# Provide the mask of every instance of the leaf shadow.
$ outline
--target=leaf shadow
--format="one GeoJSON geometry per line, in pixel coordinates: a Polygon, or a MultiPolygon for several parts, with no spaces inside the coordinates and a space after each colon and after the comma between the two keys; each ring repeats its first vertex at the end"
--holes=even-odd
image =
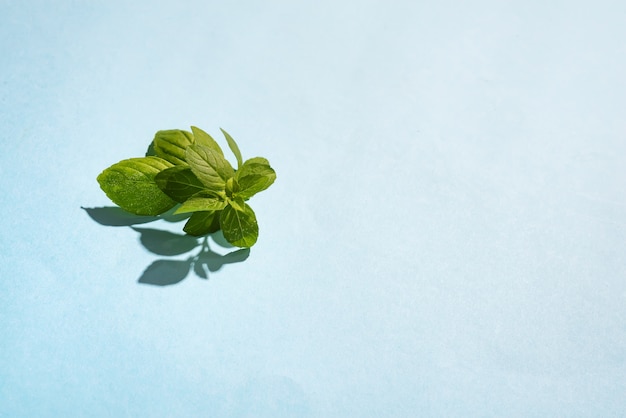
{"type": "MultiPolygon", "coordinates": [[[[148,251],[158,255],[173,256],[187,253],[199,248],[199,252],[189,257],[185,260],[159,259],[155,261],[146,268],[138,280],[139,283],[163,286],[179,283],[186,278],[192,270],[199,278],[208,279],[209,273],[218,271],[225,265],[244,261],[249,257],[250,249],[239,249],[223,255],[211,250],[207,235],[201,239],[187,235],[179,234],[157,229],[145,228],[131,228],[140,234],[140,242],[148,251]]],[[[220,241],[220,231],[211,235],[214,241],[220,241]]]]}
{"type": "Polygon", "coordinates": [[[81,207],[91,218],[91,219],[100,224],[106,226],[128,226],[146,223],[158,220],[158,217],[152,216],[140,216],[129,213],[118,207],[101,207],[89,208],[81,207]]]}
{"type": "Polygon", "coordinates": [[[209,279],[209,275],[222,269],[224,265],[244,262],[249,256],[250,248],[232,250],[224,255],[212,250],[209,243],[209,237],[218,246],[224,249],[236,248],[225,240],[221,231],[202,237],[195,237],[190,235],[174,233],[166,230],[134,226],[160,220],[171,222],[179,222],[190,215],[174,215],[172,210],[160,216],[140,216],[128,213],[118,207],[109,207],[87,208],[82,207],[91,219],[102,225],[117,227],[126,226],[139,234],[139,241],[147,251],[158,256],[171,257],[192,253],[185,259],[175,259],[161,258],[156,260],[146,267],[138,279],[138,283],[162,287],[177,284],[184,280],[193,271],[200,279],[209,279]]]}
{"type": "Polygon", "coordinates": [[[144,228],[130,227],[140,234],[140,242],[147,250],[155,254],[160,255],[171,256],[180,255],[191,251],[197,247],[199,243],[197,238],[189,235],[182,235],[159,229],[144,228]]]}
{"type": "Polygon", "coordinates": [[[139,278],[138,283],[148,284],[158,286],[164,286],[176,284],[180,282],[186,278],[190,270],[191,260],[172,260],[160,259],[155,261],[147,267],[139,278]]]}
{"type": "Polygon", "coordinates": [[[164,220],[168,222],[179,222],[189,217],[189,214],[181,214],[175,215],[174,212],[176,208],[173,208],[161,215],[157,216],[146,216],[136,215],[125,211],[119,207],[97,207],[91,208],[81,207],[88,215],[94,221],[104,226],[129,226],[147,223],[159,220],[164,220]]]}

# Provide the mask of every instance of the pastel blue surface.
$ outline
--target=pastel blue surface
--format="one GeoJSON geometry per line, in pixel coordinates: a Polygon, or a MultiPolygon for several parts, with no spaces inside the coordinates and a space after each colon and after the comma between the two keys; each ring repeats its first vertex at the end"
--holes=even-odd
{"type": "MultiPolygon", "coordinates": [[[[0,156],[0,194],[3,204],[0,250],[0,417],[329,417],[552,416],[621,417],[626,409],[626,174],[626,3],[622,1],[305,1],[13,2],[0,0],[0,122],[3,150],[0,156]],[[177,284],[165,286],[137,283],[145,269],[159,259],[186,260],[190,255],[160,256],[146,249],[130,226],[108,227],[93,221],[82,208],[112,206],[94,180],[101,170],[122,159],[142,155],[156,130],[199,125],[217,137],[221,126],[238,140],[244,157],[266,156],[279,174],[275,185],[251,200],[260,224],[260,237],[246,261],[227,264],[204,280],[192,272],[177,284]]],[[[182,225],[161,221],[136,227],[181,231],[182,225]]],[[[210,241],[210,247],[220,254],[230,251],[210,241]]]]}

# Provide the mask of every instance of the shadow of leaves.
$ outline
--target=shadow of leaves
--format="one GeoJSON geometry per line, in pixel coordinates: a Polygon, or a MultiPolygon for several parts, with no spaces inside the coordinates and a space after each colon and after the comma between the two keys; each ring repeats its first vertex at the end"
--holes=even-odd
{"type": "Polygon", "coordinates": [[[241,249],[222,255],[216,253],[210,250],[207,245],[207,249],[202,251],[195,259],[193,265],[194,270],[197,275],[202,278],[207,279],[209,275],[209,272],[215,272],[221,269],[226,264],[238,263],[246,260],[250,253],[250,249],[241,249]]]}
{"type": "Polygon", "coordinates": [[[222,255],[212,250],[209,245],[209,237],[219,246],[225,249],[234,248],[231,244],[226,241],[221,231],[202,237],[196,237],[185,234],[179,234],[159,229],[133,226],[164,219],[168,222],[178,222],[185,219],[190,215],[174,215],[173,210],[159,216],[138,216],[127,212],[118,207],[109,207],[87,208],[82,207],[95,222],[105,226],[127,226],[139,234],[139,241],[146,250],[156,255],[169,257],[182,255],[200,249],[197,253],[184,260],[162,258],[154,261],[146,268],[138,279],[138,283],[159,286],[167,286],[179,283],[185,279],[192,270],[199,277],[203,279],[209,279],[209,274],[220,270],[224,265],[242,262],[249,257],[250,249],[238,249],[222,255]]]}

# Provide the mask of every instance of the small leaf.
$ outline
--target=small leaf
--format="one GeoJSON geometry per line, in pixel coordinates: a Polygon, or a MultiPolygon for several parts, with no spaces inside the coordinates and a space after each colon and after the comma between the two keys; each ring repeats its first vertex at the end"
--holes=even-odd
{"type": "Polygon", "coordinates": [[[193,133],[194,137],[195,144],[205,146],[214,150],[220,155],[224,157],[223,151],[217,142],[207,133],[201,129],[194,126],[192,126],[191,129],[193,133]]]}
{"type": "Polygon", "coordinates": [[[228,179],[225,186],[226,196],[231,197],[240,190],[239,185],[233,176],[232,178],[228,179]]]}
{"type": "Polygon", "coordinates": [[[229,199],[230,204],[234,209],[238,211],[243,212],[246,210],[245,207],[245,203],[242,197],[237,197],[233,199],[229,199]]]}
{"type": "Polygon", "coordinates": [[[162,171],[155,176],[155,180],[160,189],[171,198],[180,203],[185,202],[188,198],[197,193],[205,188],[204,186],[193,173],[189,166],[175,166],[162,171]]]}
{"type": "Polygon", "coordinates": [[[250,198],[259,192],[265,190],[270,187],[273,183],[276,177],[275,175],[254,175],[250,175],[240,178],[240,190],[237,195],[245,199],[249,199],[250,198]]]}
{"type": "Polygon", "coordinates": [[[146,269],[138,280],[139,283],[161,286],[176,284],[185,279],[189,272],[191,267],[191,260],[157,260],[149,266],[146,269]]]}
{"type": "Polygon", "coordinates": [[[145,156],[157,156],[154,146],[154,141],[152,141],[148,147],[146,151],[145,156]]]}
{"type": "Polygon", "coordinates": [[[209,211],[222,210],[226,206],[226,202],[209,191],[202,191],[195,194],[181,205],[175,212],[175,214],[184,213],[203,211],[209,211]]]}
{"type": "Polygon", "coordinates": [[[250,164],[248,165],[255,164],[259,164],[263,165],[270,166],[270,164],[268,160],[266,158],[262,157],[254,157],[245,161],[244,164],[250,164]]]}
{"type": "Polygon", "coordinates": [[[199,211],[193,213],[185,225],[183,229],[187,234],[194,236],[203,236],[218,231],[220,227],[219,222],[219,211],[199,211]]]}
{"type": "Polygon", "coordinates": [[[256,174],[267,175],[265,174],[275,173],[271,167],[268,160],[262,157],[255,157],[245,161],[241,168],[237,172],[237,178],[248,175],[256,174]]]}
{"type": "Polygon", "coordinates": [[[208,147],[200,145],[192,145],[186,149],[186,159],[192,171],[201,182],[210,190],[218,192],[224,191],[226,181],[230,178],[234,176],[234,170],[228,161],[221,155],[214,150],[208,147]]]}
{"type": "Polygon", "coordinates": [[[246,199],[248,199],[257,193],[270,187],[274,182],[276,178],[276,173],[270,166],[268,161],[260,156],[246,161],[236,173],[235,178],[239,185],[239,190],[236,194],[246,199]]]}
{"type": "Polygon", "coordinates": [[[153,142],[156,155],[176,165],[185,165],[185,151],[187,147],[193,143],[193,136],[190,132],[181,130],[163,130],[156,133],[153,142]]]}
{"type": "Polygon", "coordinates": [[[227,241],[236,246],[241,247],[251,247],[257,240],[259,231],[255,214],[248,204],[244,204],[244,211],[235,210],[232,206],[228,206],[221,212],[220,219],[220,224],[223,234],[227,241]]]}
{"type": "Polygon", "coordinates": [[[220,128],[226,139],[229,147],[235,156],[237,160],[239,169],[242,166],[243,162],[241,153],[238,146],[235,141],[224,129],[220,128]]]}
{"type": "Polygon", "coordinates": [[[101,188],[111,200],[123,209],[137,215],[148,215],[155,216],[165,212],[177,204],[159,189],[154,179],[159,172],[173,166],[170,162],[158,157],[148,156],[150,157],[134,158],[121,161],[104,170],[97,178],[101,188]]]}

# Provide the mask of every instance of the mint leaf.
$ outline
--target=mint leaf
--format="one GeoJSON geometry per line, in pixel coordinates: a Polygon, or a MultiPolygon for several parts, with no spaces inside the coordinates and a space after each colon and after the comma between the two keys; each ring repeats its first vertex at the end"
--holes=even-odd
{"type": "Polygon", "coordinates": [[[194,212],[186,223],[183,229],[187,234],[194,236],[201,236],[218,231],[220,227],[219,223],[220,213],[219,211],[197,211],[199,212],[194,212]]]}
{"type": "Polygon", "coordinates": [[[233,197],[234,194],[239,191],[239,186],[237,182],[234,177],[227,179],[225,186],[226,195],[229,197],[233,197]]]}
{"type": "Polygon", "coordinates": [[[156,183],[160,189],[172,199],[180,203],[185,202],[188,198],[206,188],[204,186],[193,173],[189,166],[175,166],[162,171],[155,176],[156,183]]]}
{"type": "MultiPolygon", "coordinates": [[[[237,160],[237,171],[226,159],[220,146],[208,133],[193,125],[190,132],[183,130],[162,130],[157,132],[144,157],[124,160],[104,170],[97,179],[102,189],[123,211],[142,216],[141,222],[145,222],[147,216],[171,222],[189,218],[183,229],[188,235],[199,236],[222,230],[218,235],[224,246],[228,243],[245,248],[254,245],[258,237],[258,226],[255,214],[245,202],[257,193],[268,188],[274,183],[276,176],[267,159],[260,157],[252,158],[244,162],[238,145],[229,133],[220,128],[232,152],[237,160]]],[[[150,268],[147,281],[153,280],[152,275],[158,273],[162,264],[155,264],[154,268],[150,268]]],[[[127,220],[113,220],[116,225],[131,222],[127,220]]],[[[160,236],[149,242],[164,241],[169,241],[160,236]]]]}
{"type": "Polygon", "coordinates": [[[262,157],[255,157],[247,160],[243,163],[242,167],[238,170],[238,174],[240,175],[254,174],[258,174],[263,172],[267,169],[265,167],[271,168],[268,160],[262,157]]]}
{"type": "Polygon", "coordinates": [[[223,151],[217,142],[207,133],[201,129],[194,126],[192,126],[191,129],[193,133],[194,137],[195,144],[205,146],[214,150],[220,155],[224,157],[223,151]]]}
{"type": "Polygon", "coordinates": [[[224,129],[220,128],[226,139],[229,147],[235,156],[237,160],[239,169],[242,166],[243,162],[241,153],[235,141],[224,129]]]}
{"type": "Polygon", "coordinates": [[[259,231],[256,217],[250,206],[244,203],[244,211],[235,210],[232,206],[228,206],[221,212],[220,219],[220,224],[223,234],[227,241],[236,246],[245,248],[254,245],[257,240],[259,231]]]}
{"type": "Polygon", "coordinates": [[[155,216],[165,212],[177,203],[162,192],[155,182],[155,177],[160,171],[173,166],[170,162],[158,157],[149,156],[140,158],[134,158],[121,161],[104,170],[97,178],[101,188],[111,200],[123,209],[134,214],[155,216]]]}
{"type": "Polygon", "coordinates": [[[156,155],[176,165],[185,165],[185,151],[187,147],[193,143],[193,136],[190,132],[181,130],[163,130],[156,133],[153,142],[156,155]]]}
{"type": "Polygon", "coordinates": [[[222,210],[226,206],[226,202],[209,191],[201,191],[188,199],[174,212],[175,214],[186,213],[201,211],[209,211],[222,210]]]}
{"type": "Polygon", "coordinates": [[[274,182],[276,178],[276,172],[270,167],[269,162],[265,159],[260,157],[256,157],[246,161],[236,173],[235,178],[239,186],[238,196],[248,199],[257,193],[270,187],[274,182]]]}
{"type": "Polygon", "coordinates": [[[242,197],[235,197],[237,198],[229,199],[228,201],[231,206],[236,210],[242,212],[246,211],[245,210],[245,203],[242,197]]]}
{"type": "Polygon", "coordinates": [[[201,182],[210,190],[217,192],[224,192],[226,181],[234,176],[234,170],[228,161],[221,155],[211,148],[201,145],[192,145],[186,149],[186,159],[192,171],[201,182]]]}
{"type": "Polygon", "coordinates": [[[154,146],[154,141],[152,141],[148,147],[146,151],[145,156],[157,156],[154,146]]]}

